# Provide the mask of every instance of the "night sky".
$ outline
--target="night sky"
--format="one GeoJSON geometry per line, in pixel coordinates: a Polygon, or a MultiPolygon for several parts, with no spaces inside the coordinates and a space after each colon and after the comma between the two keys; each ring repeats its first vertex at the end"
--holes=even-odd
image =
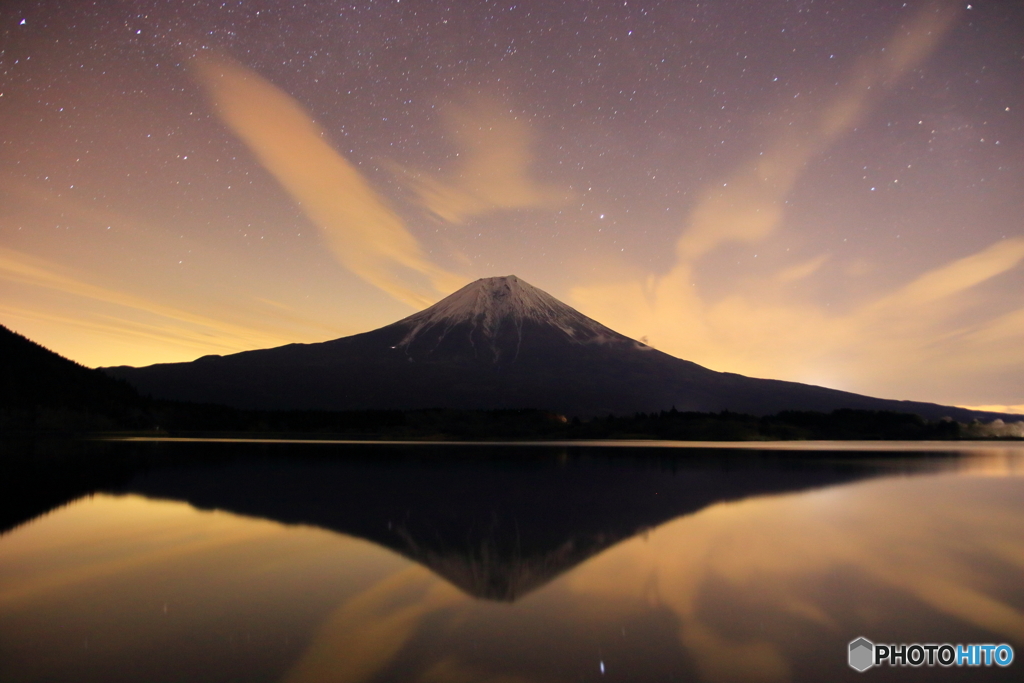
{"type": "Polygon", "coordinates": [[[421,2],[39,2],[4,2],[0,15],[0,323],[86,365],[141,365],[297,342],[321,341],[388,325],[479,277],[516,274],[618,331],[713,369],[820,384],[879,396],[975,406],[1024,404],[1024,3],[851,0],[421,2]]]}

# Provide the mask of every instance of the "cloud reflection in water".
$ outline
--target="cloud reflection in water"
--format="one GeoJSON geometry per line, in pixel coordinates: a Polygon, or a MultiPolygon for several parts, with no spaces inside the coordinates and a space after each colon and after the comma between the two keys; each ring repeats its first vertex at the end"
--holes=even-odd
{"type": "Polygon", "coordinates": [[[559,658],[586,668],[586,652],[602,652],[611,673],[629,659],[631,675],[641,681],[660,669],[680,671],[694,665],[703,681],[813,680],[804,657],[817,657],[822,676],[844,664],[838,653],[849,639],[862,634],[927,642],[973,637],[1024,644],[1023,594],[1016,580],[1024,569],[1024,520],[1021,516],[1021,473],[1010,458],[997,455],[971,462],[969,472],[876,480],[804,493],[770,496],[718,504],[615,546],[511,607],[467,599],[419,566],[395,574],[338,608],[322,627],[309,650],[292,671],[289,681],[456,680],[558,680],[559,658]],[[660,648],[656,661],[631,655],[630,650],[648,650],[644,643],[631,643],[625,627],[616,643],[617,624],[630,623],[630,632],[647,620],[675,630],[677,648],[660,648]],[[471,670],[474,675],[437,677],[438,670],[471,670]]]}

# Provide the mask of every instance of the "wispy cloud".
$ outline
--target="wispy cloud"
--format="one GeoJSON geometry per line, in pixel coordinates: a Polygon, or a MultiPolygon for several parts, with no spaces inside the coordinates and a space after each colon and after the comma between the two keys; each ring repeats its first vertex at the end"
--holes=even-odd
{"type": "Polygon", "coordinates": [[[7,315],[30,320],[47,320],[69,324],[121,338],[147,339],[172,346],[184,346],[209,351],[233,352],[292,342],[285,334],[275,334],[264,329],[251,328],[160,303],[145,297],[94,284],[48,261],[0,246],[0,280],[56,292],[76,299],[113,307],[113,311],[120,311],[123,315],[82,315],[80,302],[74,309],[76,314],[59,316],[20,307],[5,306],[3,310],[7,315]]]}
{"type": "Polygon", "coordinates": [[[776,281],[783,283],[798,281],[809,277],[818,271],[830,258],[830,254],[823,254],[803,262],[779,271],[775,276],[776,281]]]}
{"type": "Polygon", "coordinates": [[[1024,404],[1016,405],[993,404],[991,405],[966,405],[961,407],[971,410],[1002,413],[1007,414],[1013,414],[1024,415],[1024,404]]]}
{"type": "MultiPolygon", "coordinates": [[[[1002,240],[968,257],[934,268],[901,287],[841,312],[779,295],[732,294],[714,302],[703,299],[693,284],[692,270],[680,267],[664,278],[577,288],[571,296],[580,309],[635,337],[646,335],[657,348],[719,369],[753,375],[799,380],[861,391],[890,391],[902,381],[930,382],[1020,365],[1024,347],[1024,308],[995,317],[964,315],[977,312],[980,286],[1019,267],[1024,260],[1024,238],[1002,240]]],[[[798,266],[807,270],[813,262],[798,266]]]]}
{"type": "Polygon", "coordinates": [[[1024,238],[1003,239],[971,255],[934,267],[910,282],[839,312],[794,295],[796,285],[833,264],[827,253],[786,267],[760,281],[757,288],[711,299],[701,293],[697,272],[702,259],[726,243],[761,243],[776,232],[784,219],[785,200],[812,161],[860,123],[899,80],[931,54],[948,30],[958,10],[947,2],[927,5],[880,50],[860,59],[829,101],[804,99],[792,126],[734,172],[709,190],[691,213],[676,244],[676,262],[667,272],[629,280],[580,286],[571,291],[571,299],[583,311],[634,337],[646,336],[659,349],[720,369],[754,375],[795,379],[862,391],[889,391],[903,380],[928,376],[940,365],[945,372],[970,373],[1021,362],[1024,335],[1024,316],[1017,311],[995,319],[964,315],[978,308],[971,290],[1017,267],[1024,259],[1024,238]]]}
{"type": "Polygon", "coordinates": [[[460,159],[454,173],[442,178],[396,166],[396,170],[408,180],[423,206],[442,220],[455,224],[463,223],[469,218],[496,210],[528,208],[551,208],[564,203],[569,198],[569,192],[540,184],[531,177],[531,166],[534,160],[534,138],[526,122],[495,100],[480,98],[465,108],[449,104],[442,115],[460,159]]]}
{"type": "Polygon", "coordinates": [[[1014,268],[1024,259],[1024,238],[1012,238],[1000,241],[977,253],[942,266],[924,274],[894,294],[878,302],[877,306],[887,306],[902,311],[910,307],[921,306],[961,292],[1014,268]]]}
{"type": "Polygon", "coordinates": [[[247,146],[267,171],[290,193],[312,223],[319,228],[326,243],[340,263],[360,277],[398,299],[415,307],[425,306],[464,284],[464,279],[433,264],[400,218],[385,202],[351,163],[330,146],[326,134],[294,99],[255,72],[227,58],[205,53],[193,60],[194,74],[206,91],[219,117],[247,146]]]}
{"type": "Polygon", "coordinates": [[[677,244],[677,255],[682,262],[688,263],[728,241],[757,242],[773,233],[783,218],[783,201],[806,169],[807,164],[860,122],[876,102],[910,70],[926,58],[940,42],[956,15],[948,3],[934,3],[919,13],[911,25],[893,37],[884,50],[861,59],[845,80],[846,85],[826,103],[815,102],[813,98],[805,97],[794,115],[795,123],[755,158],[740,166],[731,177],[709,190],[691,215],[685,230],[677,244]]]}

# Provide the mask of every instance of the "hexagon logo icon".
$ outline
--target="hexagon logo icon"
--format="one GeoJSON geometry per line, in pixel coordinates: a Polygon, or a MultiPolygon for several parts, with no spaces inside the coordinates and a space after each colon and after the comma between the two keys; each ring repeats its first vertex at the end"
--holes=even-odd
{"type": "Polygon", "coordinates": [[[848,660],[849,666],[861,673],[874,665],[874,644],[865,638],[860,637],[849,643],[848,660]]]}

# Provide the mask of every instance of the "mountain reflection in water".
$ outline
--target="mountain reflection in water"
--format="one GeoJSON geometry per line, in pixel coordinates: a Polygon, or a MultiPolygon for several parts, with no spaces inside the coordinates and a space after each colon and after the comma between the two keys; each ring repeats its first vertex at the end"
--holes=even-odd
{"type": "MultiPolygon", "coordinates": [[[[290,681],[837,680],[858,675],[845,665],[845,645],[860,634],[879,642],[1008,642],[1024,652],[1024,481],[1021,454],[1010,450],[956,459],[829,461],[817,458],[713,456],[612,458],[580,450],[524,457],[514,452],[461,450],[455,458],[392,452],[388,458],[282,457],[272,448],[246,458],[171,457],[104,488],[108,493],[72,504],[0,537],[0,677],[4,680],[282,680],[290,681]]],[[[912,674],[976,680],[1013,680],[1017,662],[1009,670],[871,670],[870,675],[886,681],[912,674]]]]}
{"type": "Polygon", "coordinates": [[[466,447],[454,459],[376,460],[279,459],[237,460],[214,465],[165,468],[140,475],[115,491],[185,501],[200,509],[217,509],[293,524],[304,524],[363,538],[393,550],[425,566],[476,598],[514,601],[572,567],[619,541],[720,501],[831,485],[874,474],[870,466],[790,462],[784,469],[747,458],[692,458],[684,469],[664,460],[591,458],[567,463],[564,449],[538,459],[533,453],[466,447]]]}

